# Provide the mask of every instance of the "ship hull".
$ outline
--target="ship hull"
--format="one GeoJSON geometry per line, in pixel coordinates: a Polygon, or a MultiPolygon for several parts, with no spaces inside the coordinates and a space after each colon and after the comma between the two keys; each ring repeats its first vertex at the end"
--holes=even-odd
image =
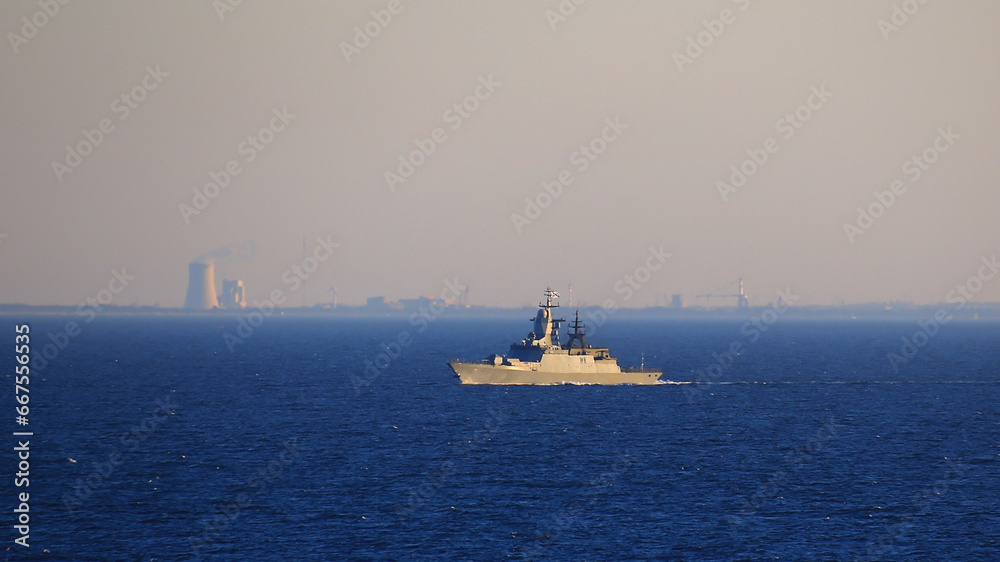
{"type": "Polygon", "coordinates": [[[658,371],[646,370],[634,372],[611,371],[599,372],[555,372],[503,365],[492,365],[481,363],[472,363],[452,362],[448,364],[458,376],[463,384],[524,385],[594,384],[599,385],[619,385],[623,384],[644,385],[656,385],[662,373],[658,371]]]}

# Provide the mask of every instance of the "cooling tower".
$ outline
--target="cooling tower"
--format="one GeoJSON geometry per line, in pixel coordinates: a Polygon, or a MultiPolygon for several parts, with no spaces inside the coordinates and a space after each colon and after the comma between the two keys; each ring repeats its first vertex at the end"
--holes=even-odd
{"type": "Polygon", "coordinates": [[[218,307],[218,301],[215,288],[214,273],[214,267],[212,263],[196,263],[189,264],[189,283],[185,303],[185,308],[190,309],[208,310],[218,307]]]}

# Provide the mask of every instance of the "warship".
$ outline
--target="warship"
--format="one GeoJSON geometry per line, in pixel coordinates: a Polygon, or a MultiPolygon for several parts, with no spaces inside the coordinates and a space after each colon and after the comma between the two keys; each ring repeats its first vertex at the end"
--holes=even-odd
{"type": "Polygon", "coordinates": [[[524,339],[511,345],[508,355],[495,354],[480,362],[453,361],[448,364],[464,384],[526,385],[587,384],[610,385],[626,384],[645,385],[657,384],[662,372],[656,369],[634,368],[621,368],[611,355],[608,348],[592,347],[586,343],[584,328],[577,310],[567,344],[561,345],[559,339],[559,329],[565,318],[554,318],[553,309],[560,306],[552,300],[558,298],[558,294],[547,287],[545,291],[545,302],[539,304],[539,309],[533,320],[533,331],[524,339]]]}

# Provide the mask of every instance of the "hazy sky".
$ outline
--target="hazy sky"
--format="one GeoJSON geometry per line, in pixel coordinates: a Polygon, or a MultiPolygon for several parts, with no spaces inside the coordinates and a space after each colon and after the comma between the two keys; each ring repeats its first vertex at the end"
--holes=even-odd
{"type": "MultiPolygon", "coordinates": [[[[252,242],[258,250],[252,259],[219,262],[216,277],[244,278],[251,302],[281,288],[293,304],[329,301],[335,284],[342,303],[361,303],[366,296],[440,295],[446,278],[470,285],[472,304],[534,304],[547,284],[563,289],[573,282],[575,299],[643,307],[678,292],[688,300],[742,277],[755,305],[772,300],[775,289],[791,288],[807,304],[907,300],[936,303],[980,270],[981,258],[1000,253],[1000,33],[1000,3],[985,0],[918,3],[914,0],[628,2],[589,0],[559,20],[559,1],[248,2],[220,13],[220,2],[50,2],[50,17],[36,1],[0,3],[0,155],[0,303],[77,304],[107,286],[115,269],[134,277],[115,304],[182,306],[190,261],[228,244],[252,242]],[[302,260],[303,236],[311,256],[318,237],[341,244],[295,292],[281,275],[302,260]],[[626,301],[613,287],[661,247],[672,256],[626,301]],[[194,194],[229,165],[239,173],[200,211],[194,194]],[[419,146],[430,152],[403,182],[386,181],[419,146]],[[718,182],[731,183],[732,165],[753,172],[743,186],[722,196],[718,182]],[[526,198],[551,204],[527,225],[511,215],[525,215],[526,198]],[[539,195],[564,169],[570,182],[554,200],[539,195]],[[859,228],[858,207],[885,212],[859,228]],[[888,192],[900,190],[886,210],[872,192],[888,192]],[[602,153],[578,154],[581,145],[602,153]]],[[[1000,301],[1000,276],[983,283],[977,301],[1000,301]]]]}

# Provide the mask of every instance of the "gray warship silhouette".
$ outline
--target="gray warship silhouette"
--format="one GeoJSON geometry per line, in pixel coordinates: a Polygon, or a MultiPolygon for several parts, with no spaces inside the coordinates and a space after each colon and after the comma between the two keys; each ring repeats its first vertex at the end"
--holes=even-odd
{"type": "Polygon", "coordinates": [[[558,329],[565,319],[553,317],[552,310],[560,306],[552,301],[559,295],[547,287],[545,291],[545,302],[539,304],[539,310],[533,319],[534,329],[524,340],[512,344],[506,356],[495,354],[480,362],[453,361],[448,364],[464,384],[527,385],[583,384],[616,385],[623,384],[646,385],[656,384],[662,374],[661,370],[638,368],[620,368],[616,360],[611,356],[608,348],[590,347],[585,341],[584,325],[580,321],[577,313],[566,345],[560,345],[558,329]]]}

